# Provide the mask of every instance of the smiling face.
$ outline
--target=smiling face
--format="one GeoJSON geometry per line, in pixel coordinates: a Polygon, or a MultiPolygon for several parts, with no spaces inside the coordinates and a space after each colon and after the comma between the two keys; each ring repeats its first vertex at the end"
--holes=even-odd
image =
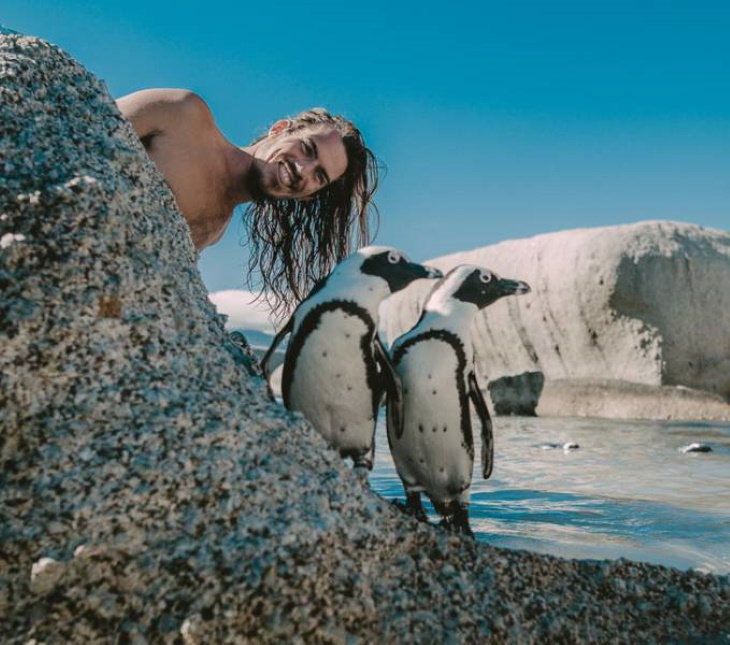
{"type": "Polygon", "coordinates": [[[272,127],[270,134],[258,143],[254,152],[254,160],[249,179],[250,188],[256,196],[277,199],[306,199],[342,176],[347,168],[348,158],[341,136],[334,128],[323,126],[300,129],[290,133],[286,129],[287,121],[280,121],[272,127]]]}

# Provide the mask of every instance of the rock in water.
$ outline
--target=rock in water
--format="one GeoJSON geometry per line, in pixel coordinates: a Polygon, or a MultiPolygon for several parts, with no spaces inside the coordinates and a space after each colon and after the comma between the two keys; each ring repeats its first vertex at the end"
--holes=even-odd
{"type": "Polygon", "coordinates": [[[730,412],[730,407],[723,398],[715,394],[678,386],[652,386],[615,380],[582,378],[584,379],[554,379],[545,384],[536,411],[539,416],[577,416],[634,419],[683,419],[726,420],[730,412]]]}
{"type": "Polygon", "coordinates": [[[537,446],[534,446],[543,450],[547,450],[562,449],[565,453],[577,450],[580,448],[580,444],[573,442],[566,442],[562,443],[550,442],[546,442],[535,445],[537,446]]]}
{"type": "Polygon", "coordinates": [[[684,453],[706,453],[713,452],[712,448],[705,444],[697,443],[693,443],[688,445],[681,448],[680,451],[684,453]]]}
{"type": "MultiPolygon", "coordinates": [[[[722,351],[730,324],[730,233],[678,222],[652,221],[622,226],[566,231],[506,242],[428,261],[445,272],[461,263],[478,263],[529,282],[534,292],[528,297],[500,302],[480,315],[473,330],[479,373],[485,381],[527,372],[542,372],[548,385],[555,380],[597,379],[651,386],[683,386],[730,399],[730,353],[722,351]]],[[[387,301],[383,316],[388,338],[393,339],[413,324],[418,307],[428,294],[418,284],[387,301]]],[[[730,419],[730,406],[725,406],[724,415],[730,419]]],[[[641,416],[640,405],[632,416],[641,416]]]]}
{"type": "Polygon", "coordinates": [[[730,629],[730,585],[722,578],[621,561],[614,563],[578,562],[472,545],[411,522],[361,486],[313,429],[268,399],[265,388],[237,362],[218,314],[205,295],[188,230],[166,186],[101,83],[58,49],[32,37],[0,36],[0,238],[10,240],[0,248],[0,631],[7,642],[164,642],[405,640],[470,641],[610,640],[681,641],[730,629]],[[626,591],[640,586],[653,612],[641,612],[626,591]],[[673,612],[672,598],[681,590],[687,611],[673,612]]]}
{"type": "Polygon", "coordinates": [[[544,384],[544,375],[540,372],[528,372],[521,374],[493,379],[488,383],[488,389],[494,408],[495,415],[535,416],[537,406],[544,384]]]}

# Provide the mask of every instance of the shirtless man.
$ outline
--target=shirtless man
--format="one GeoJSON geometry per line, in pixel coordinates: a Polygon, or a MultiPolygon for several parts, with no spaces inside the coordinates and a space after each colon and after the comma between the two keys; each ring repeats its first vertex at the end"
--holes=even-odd
{"type": "Polygon", "coordinates": [[[249,276],[257,269],[276,309],[284,310],[303,297],[312,282],[326,274],[335,262],[350,252],[355,231],[360,244],[368,241],[368,208],[377,185],[377,163],[353,124],[320,108],[306,111],[292,118],[276,121],[265,135],[243,148],[227,141],[215,124],[211,111],[201,97],[188,90],[151,88],[119,98],[117,103],[122,113],[132,124],[149,155],[166,179],[189,226],[194,245],[200,250],[215,243],[222,237],[237,205],[246,204],[244,219],[248,225],[250,251],[249,276]]]}

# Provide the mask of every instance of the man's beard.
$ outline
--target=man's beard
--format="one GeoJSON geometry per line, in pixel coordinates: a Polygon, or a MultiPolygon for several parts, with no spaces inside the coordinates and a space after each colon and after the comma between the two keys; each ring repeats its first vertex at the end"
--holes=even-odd
{"type": "Polygon", "coordinates": [[[253,201],[257,201],[259,202],[271,199],[266,193],[263,184],[264,176],[259,164],[253,163],[250,167],[246,182],[248,191],[253,201]]]}

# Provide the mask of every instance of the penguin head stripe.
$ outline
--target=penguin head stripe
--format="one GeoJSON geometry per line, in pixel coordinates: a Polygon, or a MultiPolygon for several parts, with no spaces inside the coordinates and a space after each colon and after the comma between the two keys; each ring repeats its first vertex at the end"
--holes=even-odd
{"type": "Polygon", "coordinates": [[[451,299],[472,304],[481,309],[491,304],[502,297],[508,295],[529,293],[530,287],[525,282],[514,280],[504,279],[488,269],[473,265],[460,265],[450,271],[444,278],[433,290],[428,300],[429,307],[438,308],[439,304],[451,299]]]}
{"type": "Polygon", "coordinates": [[[411,262],[403,253],[391,247],[380,247],[372,246],[359,250],[357,254],[365,257],[360,266],[360,270],[362,274],[380,277],[386,281],[391,292],[401,290],[417,278],[436,278],[441,276],[440,271],[423,265],[411,262]]]}

